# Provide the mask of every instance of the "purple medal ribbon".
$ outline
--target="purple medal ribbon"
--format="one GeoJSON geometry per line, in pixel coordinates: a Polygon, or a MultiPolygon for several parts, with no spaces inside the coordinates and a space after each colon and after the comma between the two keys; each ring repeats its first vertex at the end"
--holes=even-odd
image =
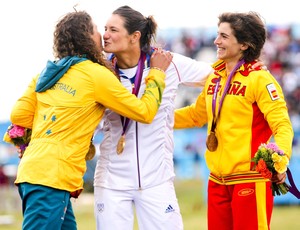
{"type": "Polygon", "coordinates": [[[213,120],[211,128],[211,131],[214,132],[216,125],[217,119],[220,113],[221,107],[226,94],[229,88],[231,81],[232,77],[234,76],[237,69],[245,63],[246,62],[242,59],[237,63],[229,75],[225,85],[223,93],[219,103],[219,108],[217,116],[215,113],[216,107],[216,102],[219,85],[220,85],[221,77],[219,78],[217,82],[214,90],[213,97],[212,106],[213,120]]]}
{"type": "MultiPolygon", "coordinates": [[[[138,62],[137,72],[136,73],[133,86],[132,93],[133,94],[137,95],[139,91],[144,68],[144,63],[146,59],[146,56],[144,52],[141,52],[140,58],[138,62]]],[[[121,117],[123,129],[122,136],[124,135],[126,131],[130,120],[129,118],[125,118],[122,115],[121,117]],[[125,123],[124,120],[124,118],[125,119],[125,123]]],[[[119,76],[119,70],[116,64],[118,63],[116,61],[115,68],[116,72],[119,76]]]]}
{"type": "Polygon", "coordinates": [[[290,183],[289,188],[289,192],[293,194],[296,198],[300,199],[300,193],[295,184],[293,178],[292,174],[289,168],[288,167],[287,172],[288,179],[290,183]]]}

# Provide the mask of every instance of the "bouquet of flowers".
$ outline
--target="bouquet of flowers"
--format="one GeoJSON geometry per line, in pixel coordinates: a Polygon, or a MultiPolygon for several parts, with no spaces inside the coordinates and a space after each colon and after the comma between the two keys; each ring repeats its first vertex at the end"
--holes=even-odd
{"type": "Polygon", "coordinates": [[[31,139],[31,135],[32,131],[31,129],[26,128],[13,124],[11,124],[8,128],[4,136],[3,140],[8,143],[14,144],[16,147],[20,148],[21,151],[24,152],[29,143],[31,139]]]}
{"type": "MultiPolygon", "coordinates": [[[[287,156],[278,147],[275,143],[270,143],[268,144],[261,144],[258,149],[253,159],[252,160],[255,164],[254,169],[258,172],[265,178],[271,179],[274,174],[279,173],[279,174],[283,173],[287,171],[287,165],[289,164],[289,160],[287,156]]],[[[272,188],[273,196],[277,195],[286,194],[289,190],[289,185],[284,182],[283,184],[277,184],[274,182],[272,182],[272,188]]]]}

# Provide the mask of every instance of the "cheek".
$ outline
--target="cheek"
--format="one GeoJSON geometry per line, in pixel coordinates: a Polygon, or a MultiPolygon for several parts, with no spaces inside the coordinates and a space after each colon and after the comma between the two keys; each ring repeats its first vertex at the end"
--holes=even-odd
{"type": "Polygon", "coordinates": [[[116,43],[120,43],[122,41],[120,37],[121,36],[111,36],[111,38],[112,42],[116,43]]]}
{"type": "Polygon", "coordinates": [[[127,39],[121,36],[112,36],[111,38],[114,44],[115,43],[116,45],[123,44],[121,45],[126,45],[128,43],[127,39]]]}

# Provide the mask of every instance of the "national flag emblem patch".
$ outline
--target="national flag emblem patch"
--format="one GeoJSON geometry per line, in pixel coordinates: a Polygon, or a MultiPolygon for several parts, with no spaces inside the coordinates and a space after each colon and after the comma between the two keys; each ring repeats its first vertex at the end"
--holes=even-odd
{"type": "Polygon", "coordinates": [[[275,101],[273,100],[278,100],[280,98],[276,89],[275,85],[272,83],[268,85],[267,84],[267,89],[272,100],[275,101]]]}

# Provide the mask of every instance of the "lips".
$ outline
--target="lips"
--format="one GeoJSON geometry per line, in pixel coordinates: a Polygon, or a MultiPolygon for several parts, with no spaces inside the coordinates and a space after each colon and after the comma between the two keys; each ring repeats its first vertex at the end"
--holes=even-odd
{"type": "Polygon", "coordinates": [[[218,47],[217,49],[217,53],[221,53],[222,52],[226,50],[223,48],[218,47]]]}

